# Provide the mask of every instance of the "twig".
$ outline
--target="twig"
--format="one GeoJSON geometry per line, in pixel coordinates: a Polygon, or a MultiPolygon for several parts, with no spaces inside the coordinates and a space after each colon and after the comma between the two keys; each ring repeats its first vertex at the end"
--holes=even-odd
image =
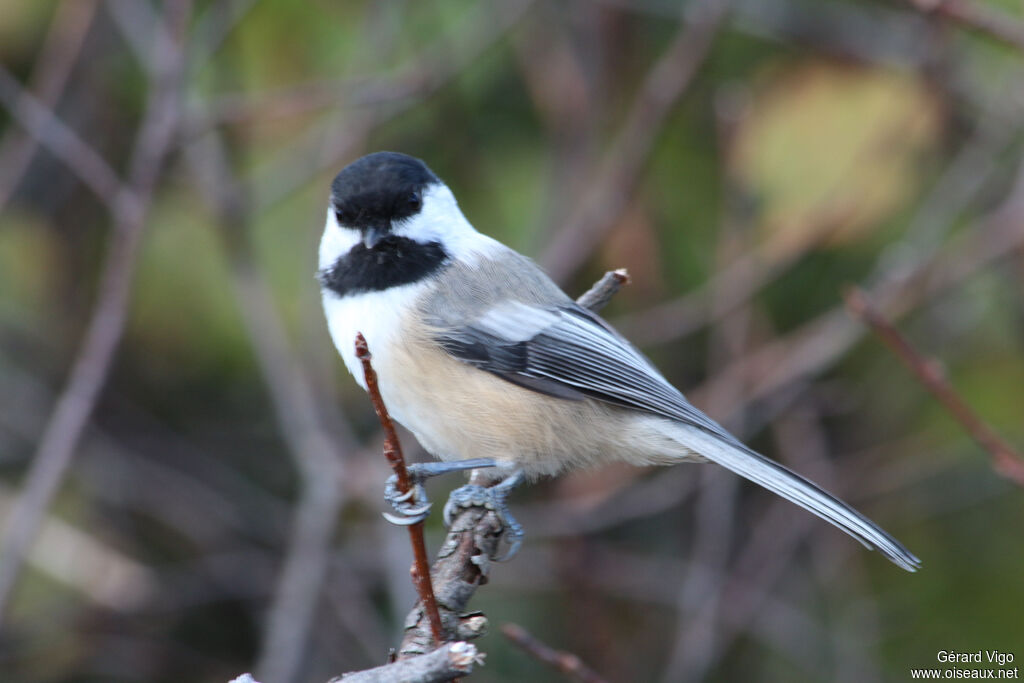
{"type": "Polygon", "coordinates": [[[873,306],[863,291],[857,288],[851,288],[844,294],[847,307],[853,315],[870,326],[872,330],[918,378],[933,395],[964,428],[976,442],[992,456],[994,469],[1001,475],[1019,485],[1024,487],[1024,457],[999,435],[973,411],[948,380],[940,364],[936,359],[925,357],[873,306]]]}
{"type": "MultiPolygon", "coordinates": [[[[21,494],[7,522],[0,553],[0,620],[3,616],[18,577],[26,551],[36,536],[43,517],[65,474],[107,376],[124,329],[129,294],[138,258],[147,211],[163,161],[170,147],[180,112],[179,88],[184,56],[179,47],[190,10],[190,2],[168,3],[168,12],[173,23],[177,44],[155,46],[160,73],[153,80],[145,114],[130,161],[127,186],[121,187],[115,176],[107,181],[119,185],[111,207],[113,222],[113,240],[105,261],[96,306],[68,380],[42,436],[21,494]]],[[[31,101],[34,123],[31,132],[53,150],[49,135],[60,129],[52,127],[57,120],[35,100],[26,96],[21,102],[31,101]]],[[[105,172],[111,168],[97,156],[105,172]]],[[[0,82],[10,77],[0,70],[0,82]]]]}
{"type": "MultiPolygon", "coordinates": [[[[372,357],[365,339],[361,333],[357,333],[355,344],[356,356],[361,362],[368,393],[385,434],[384,454],[397,478],[397,487],[400,493],[404,494],[412,490],[412,483],[407,470],[396,430],[385,405],[378,386],[376,373],[371,364],[372,357]]],[[[434,593],[428,561],[423,530],[423,521],[407,526],[414,555],[412,578],[426,613],[435,645],[439,645],[444,642],[441,619],[434,593]]]]}
{"type": "Polygon", "coordinates": [[[577,304],[595,312],[605,307],[615,294],[625,285],[630,284],[631,280],[626,268],[620,268],[613,271],[609,271],[586,292],[577,299],[577,304]]]}
{"type": "Polygon", "coordinates": [[[572,680],[582,683],[604,683],[604,679],[591,669],[576,655],[569,652],[556,650],[537,639],[519,625],[509,623],[501,627],[502,634],[516,645],[535,658],[562,673],[572,680]]]}
{"type": "Polygon", "coordinates": [[[447,644],[427,654],[400,660],[373,669],[346,674],[338,678],[333,679],[328,683],[438,683],[452,680],[472,672],[474,664],[482,663],[483,656],[474,645],[460,641],[447,644]]]}
{"type": "Polygon", "coordinates": [[[1020,50],[1024,50],[1024,24],[990,5],[977,3],[966,0],[907,0],[910,4],[926,14],[936,14],[953,21],[969,29],[978,31],[1020,50]]]}

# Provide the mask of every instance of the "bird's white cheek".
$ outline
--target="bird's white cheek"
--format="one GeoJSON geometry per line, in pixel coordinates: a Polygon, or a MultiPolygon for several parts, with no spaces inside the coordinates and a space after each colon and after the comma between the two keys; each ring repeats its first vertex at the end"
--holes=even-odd
{"type": "Polygon", "coordinates": [[[339,227],[331,211],[328,211],[325,228],[321,238],[318,254],[318,264],[320,269],[330,268],[338,258],[345,254],[360,241],[360,235],[358,231],[339,227]]]}

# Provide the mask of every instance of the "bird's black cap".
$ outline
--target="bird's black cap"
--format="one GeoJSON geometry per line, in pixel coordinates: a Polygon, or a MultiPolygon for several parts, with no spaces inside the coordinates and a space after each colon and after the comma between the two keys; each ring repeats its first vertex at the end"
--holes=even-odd
{"type": "Polygon", "coordinates": [[[363,157],[353,162],[340,171],[333,181],[331,201],[339,224],[364,231],[371,229],[383,232],[389,231],[392,223],[417,214],[422,207],[422,199],[425,188],[434,183],[440,183],[439,179],[420,159],[394,152],[378,152],[363,157]]]}

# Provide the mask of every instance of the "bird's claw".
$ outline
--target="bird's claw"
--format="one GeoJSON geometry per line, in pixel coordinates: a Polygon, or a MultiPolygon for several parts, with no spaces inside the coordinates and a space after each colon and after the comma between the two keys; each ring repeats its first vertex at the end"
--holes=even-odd
{"type": "Polygon", "coordinates": [[[490,467],[495,465],[494,461],[489,459],[475,459],[471,460],[444,462],[418,463],[406,466],[411,485],[405,493],[398,490],[398,476],[394,474],[386,480],[384,496],[386,501],[398,514],[381,513],[388,522],[401,526],[408,526],[425,521],[432,507],[432,503],[428,499],[423,483],[427,479],[433,476],[459,470],[490,467]]]}
{"type": "Polygon", "coordinates": [[[522,472],[516,472],[497,484],[487,487],[471,484],[453,490],[444,508],[444,523],[450,527],[459,509],[471,507],[482,507],[493,511],[504,528],[503,537],[509,548],[500,556],[493,559],[497,561],[505,561],[510,559],[520,550],[525,534],[523,528],[510,513],[506,500],[510,491],[522,481],[522,472]]]}
{"type": "Polygon", "coordinates": [[[386,480],[384,498],[398,514],[382,513],[383,517],[388,521],[399,526],[409,526],[424,521],[427,517],[432,507],[422,483],[414,478],[414,484],[405,493],[399,492],[397,475],[392,475],[386,480]]]}

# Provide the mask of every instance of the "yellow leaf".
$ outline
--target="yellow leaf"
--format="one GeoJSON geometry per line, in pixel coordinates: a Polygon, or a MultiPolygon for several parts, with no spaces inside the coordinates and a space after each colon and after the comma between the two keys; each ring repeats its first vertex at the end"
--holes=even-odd
{"type": "Polygon", "coordinates": [[[758,203],[762,236],[771,251],[801,250],[820,243],[844,243],[864,236],[910,198],[918,183],[918,161],[940,138],[943,120],[939,99],[913,74],[873,67],[814,62],[777,72],[756,92],[747,115],[739,123],[731,145],[729,161],[734,176],[758,203]]]}

